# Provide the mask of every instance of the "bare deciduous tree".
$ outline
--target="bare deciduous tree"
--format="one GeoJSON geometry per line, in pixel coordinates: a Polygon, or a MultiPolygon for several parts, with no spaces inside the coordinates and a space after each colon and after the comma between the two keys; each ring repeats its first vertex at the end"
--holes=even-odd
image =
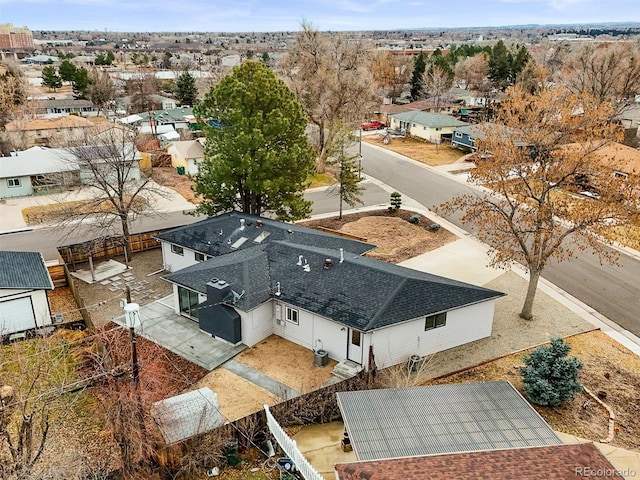
{"type": "Polygon", "coordinates": [[[77,165],[82,183],[89,186],[87,190],[88,194],[80,206],[74,203],[68,209],[63,202],[60,214],[59,224],[66,227],[74,225],[80,221],[89,226],[101,236],[109,236],[117,226],[120,230],[128,258],[131,258],[130,235],[130,223],[141,214],[150,215],[156,213],[152,195],[163,197],[167,194],[139,169],[140,155],[135,143],[135,133],[125,128],[115,126],[95,135],[86,135],[81,145],[71,147],[66,150],[64,161],[77,165]]]}
{"type": "Polygon", "coordinates": [[[89,87],[89,98],[98,109],[98,115],[102,112],[106,118],[106,110],[107,106],[114,100],[116,91],[115,86],[107,71],[98,71],[97,69],[93,69],[91,73],[91,83],[89,87]]]}
{"type": "Polygon", "coordinates": [[[304,22],[296,42],[291,49],[281,65],[285,77],[300,102],[304,107],[309,120],[315,127],[313,143],[317,154],[319,172],[323,173],[329,150],[334,140],[337,124],[347,124],[352,121],[355,129],[356,124],[368,110],[372,100],[372,78],[369,66],[369,55],[367,45],[361,41],[350,41],[345,35],[335,35],[329,36],[314,29],[311,24],[304,22]]]}
{"type": "Polygon", "coordinates": [[[370,67],[377,90],[381,96],[393,100],[399,97],[408,87],[413,67],[413,63],[411,57],[402,55],[393,55],[387,51],[379,51],[374,54],[372,58],[370,67]]]}
{"type": "Polygon", "coordinates": [[[44,469],[40,463],[48,441],[53,424],[63,422],[62,412],[72,413],[74,403],[78,397],[74,394],[64,395],[76,381],[73,371],[68,364],[68,345],[63,336],[55,335],[51,337],[30,340],[1,347],[0,352],[0,421],[0,478],[8,480],[29,480],[44,469]]]}
{"type": "Polygon", "coordinates": [[[82,356],[84,361],[82,370],[88,378],[96,378],[93,389],[98,400],[100,409],[105,416],[107,428],[120,453],[121,468],[124,478],[150,478],[152,468],[156,462],[157,448],[161,441],[160,433],[149,413],[152,403],[171,396],[178,382],[185,388],[186,382],[180,375],[162,352],[161,348],[151,342],[137,342],[137,355],[141,373],[137,383],[132,373],[130,336],[126,329],[116,328],[97,331],[82,356]]]}
{"type": "Polygon", "coordinates": [[[533,305],[539,277],[550,260],[563,261],[571,258],[576,251],[591,250],[603,261],[616,262],[615,252],[604,248],[608,241],[601,235],[614,225],[629,224],[637,214],[637,193],[640,187],[638,175],[625,177],[614,174],[613,166],[599,155],[603,148],[619,138],[619,128],[610,122],[611,107],[587,95],[577,95],[560,89],[546,90],[533,96],[517,85],[511,88],[498,116],[496,125],[488,126],[478,140],[480,150],[490,154],[470,172],[470,181],[489,189],[459,197],[441,207],[444,212],[462,211],[462,222],[475,226],[478,237],[492,247],[490,264],[503,267],[513,262],[520,262],[529,270],[529,285],[520,316],[525,319],[533,318],[533,305]],[[585,183],[598,195],[598,199],[587,198],[577,194],[586,188],[585,183]]]}
{"type": "Polygon", "coordinates": [[[446,99],[445,97],[447,93],[451,88],[453,80],[449,73],[437,65],[435,65],[425,71],[422,80],[422,95],[426,98],[433,100],[434,110],[435,113],[439,113],[441,105],[446,99]]]}
{"type": "Polygon", "coordinates": [[[640,47],[636,44],[617,42],[597,45],[592,43],[581,45],[575,52],[568,55],[566,65],[559,77],[559,81],[574,93],[588,93],[601,102],[610,102],[614,108],[613,113],[618,113],[626,107],[627,101],[636,94],[640,80],[640,47]]]}

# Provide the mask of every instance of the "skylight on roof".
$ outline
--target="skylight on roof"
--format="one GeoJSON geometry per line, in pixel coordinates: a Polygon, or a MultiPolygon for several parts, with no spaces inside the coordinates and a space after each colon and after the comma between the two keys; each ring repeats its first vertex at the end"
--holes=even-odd
{"type": "Polygon", "coordinates": [[[240,237],[239,239],[234,242],[231,246],[232,249],[237,249],[247,241],[249,239],[246,237],[240,237]]]}
{"type": "Polygon", "coordinates": [[[270,234],[270,232],[264,231],[263,231],[252,241],[255,243],[261,244],[270,234]]]}

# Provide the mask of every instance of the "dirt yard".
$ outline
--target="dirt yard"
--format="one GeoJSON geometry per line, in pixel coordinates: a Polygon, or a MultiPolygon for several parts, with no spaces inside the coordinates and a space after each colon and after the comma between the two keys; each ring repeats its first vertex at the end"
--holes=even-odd
{"type": "Polygon", "coordinates": [[[434,167],[453,163],[464,155],[462,151],[452,148],[447,145],[438,145],[434,144],[414,138],[402,137],[391,138],[388,144],[383,143],[384,134],[371,135],[363,136],[362,140],[367,143],[373,144],[408,157],[420,162],[434,167]]]}
{"type": "MultiPolygon", "coordinates": [[[[594,393],[603,391],[607,393],[605,401],[614,411],[616,416],[615,427],[615,435],[611,445],[633,450],[640,451],[640,421],[637,416],[640,409],[640,400],[638,396],[638,387],[640,383],[640,358],[612,339],[600,330],[569,337],[566,341],[572,348],[569,355],[577,357],[585,365],[580,374],[580,383],[594,393]]],[[[586,393],[575,395],[574,399],[556,408],[533,405],[540,414],[555,430],[598,442],[608,436],[608,413],[598,405],[586,393]]],[[[504,379],[509,381],[523,394],[523,384],[518,369],[523,363],[522,357],[528,352],[520,352],[469,370],[428,383],[445,383],[499,380],[504,379]]]]}
{"type": "Polygon", "coordinates": [[[405,210],[390,213],[387,209],[344,215],[341,220],[336,217],[305,222],[300,224],[312,228],[322,227],[361,238],[367,242],[377,245],[376,249],[366,255],[367,256],[392,263],[398,263],[421,254],[440,247],[456,239],[455,235],[442,228],[434,230],[430,227],[435,223],[427,217],[405,210]],[[420,218],[417,224],[410,223],[409,218],[416,215],[420,218]]]}

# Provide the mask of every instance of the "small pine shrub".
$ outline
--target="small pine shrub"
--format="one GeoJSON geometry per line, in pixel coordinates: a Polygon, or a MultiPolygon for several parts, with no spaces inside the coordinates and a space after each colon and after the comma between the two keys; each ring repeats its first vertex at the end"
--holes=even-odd
{"type": "Polygon", "coordinates": [[[539,405],[555,407],[568,400],[583,389],[578,380],[578,375],[583,365],[576,357],[566,358],[571,348],[561,338],[551,339],[551,345],[539,347],[524,358],[525,367],[520,370],[523,379],[525,394],[530,401],[539,405]]]}
{"type": "Polygon", "coordinates": [[[390,202],[392,209],[396,211],[400,209],[402,202],[401,193],[400,193],[396,191],[390,194],[390,202]]]}

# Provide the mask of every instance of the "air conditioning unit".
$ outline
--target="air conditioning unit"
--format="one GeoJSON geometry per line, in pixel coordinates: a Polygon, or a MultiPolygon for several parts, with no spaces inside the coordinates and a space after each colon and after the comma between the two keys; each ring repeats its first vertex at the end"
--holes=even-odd
{"type": "Polygon", "coordinates": [[[58,324],[62,323],[63,319],[63,314],[61,313],[57,313],[53,315],[53,322],[54,324],[58,324]]]}

